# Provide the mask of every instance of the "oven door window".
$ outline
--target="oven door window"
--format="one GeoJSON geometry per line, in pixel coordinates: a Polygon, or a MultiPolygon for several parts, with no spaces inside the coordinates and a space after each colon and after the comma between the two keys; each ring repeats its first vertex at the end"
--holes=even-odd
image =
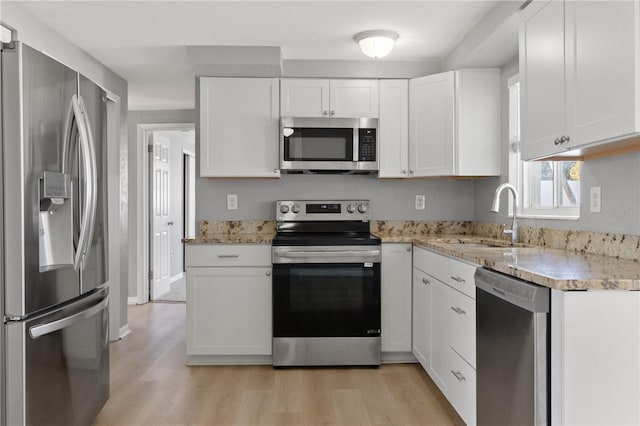
{"type": "Polygon", "coordinates": [[[284,161],[353,161],[353,129],[349,128],[293,128],[293,134],[284,138],[284,161]]]}
{"type": "Polygon", "coordinates": [[[273,325],[274,337],[365,337],[378,336],[380,327],[380,264],[376,263],[371,267],[367,267],[361,264],[298,264],[274,265],[273,296],[273,325]]]}

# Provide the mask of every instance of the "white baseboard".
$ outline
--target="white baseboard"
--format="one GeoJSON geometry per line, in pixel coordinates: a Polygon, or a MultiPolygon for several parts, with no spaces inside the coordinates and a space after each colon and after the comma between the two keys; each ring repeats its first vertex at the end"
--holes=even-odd
{"type": "Polygon", "coordinates": [[[170,278],[170,284],[175,282],[183,278],[184,276],[184,272],[180,272],[182,273],[177,274],[174,276],[170,278]]]}
{"type": "Polygon", "coordinates": [[[129,324],[126,324],[120,328],[119,333],[120,339],[122,339],[124,338],[132,332],[128,325],[129,324]]]}
{"type": "Polygon", "coordinates": [[[138,304],[138,298],[136,297],[128,297],[128,305],[134,305],[138,304]]]}

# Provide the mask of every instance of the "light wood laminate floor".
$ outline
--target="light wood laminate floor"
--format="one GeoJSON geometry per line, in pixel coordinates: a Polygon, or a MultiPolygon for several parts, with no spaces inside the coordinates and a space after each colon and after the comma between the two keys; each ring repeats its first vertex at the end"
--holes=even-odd
{"type": "Polygon", "coordinates": [[[439,425],[462,424],[461,420],[427,375],[418,364],[383,365],[379,368],[299,368],[275,369],[270,366],[187,366],[185,335],[185,304],[150,303],[145,305],[129,306],[129,323],[132,333],[124,339],[110,344],[111,366],[111,397],[96,420],[96,425],[182,425],[191,424],[214,425],[439,425]]]}

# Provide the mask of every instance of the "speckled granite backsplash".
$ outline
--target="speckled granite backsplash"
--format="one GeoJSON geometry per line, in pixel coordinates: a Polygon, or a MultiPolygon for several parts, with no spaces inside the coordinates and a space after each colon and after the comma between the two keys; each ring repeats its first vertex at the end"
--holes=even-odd
{"type": "MultiPolygon", "coordinates": [[[[524,225],[520,225],[520,242],[525,244],[572,251],[580,253],[600,254],[613,257],[638,261],[640,257],[640,235],[600,233],[596,232],[540,228],[524,225]]],[[[422,221],[372,220],[371,225],[371,232],[380,236],[436,235],[440,234],[453,235],[471,235],[508,240],[509,236],[502,233],[505,225],[492,223],[463,221],[422,221]]],[[[257,234],[265,236],[274,236],[276,225],[275,221],[205,221],[200,222],[197,240],[214,240],[221,235],[240,236],[257,234]]]]}
{"type": "MultiPolygon", "coordinates": [[[[582,253],[597,254],[638,261],[640,257],[640,235],[618,234],[531,227],[526,225],[520,225],[520,242],[524,244],[566,250],[582,253]]],[[[431,221],[426,222],[414,221],[371,221],[372,234],[389,236],[440,234],[459,234],[480,236],[508,240],[509,236],[502,233],[505,225],[485,222],[431,221]]]]}
{"type": "Polygon", "coordinates": [[[198,238],[206,238],[215,235],[229,235],[252,234],[275,234],[275,229],[276,225],[275,221],[214,221],[202,220],[199,224],[198,238]]]}

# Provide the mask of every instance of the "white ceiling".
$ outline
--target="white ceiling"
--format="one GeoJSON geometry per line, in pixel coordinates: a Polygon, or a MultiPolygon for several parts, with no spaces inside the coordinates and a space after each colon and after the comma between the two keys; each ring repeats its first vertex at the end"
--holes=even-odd
{"type": "Polygon", "coordinates": [[[169,109],[194,108],[194,72],[188,59],[186,46],[279,46],[284,60],[324,59],[339,60],[367,60],[353,40],[353,35],[363,30],[388,29],[398,32],[400,36],[392,53],[384,61],[418,61],[443,59],[484,16],[496,5],[495,1],[193,1],[23,1],[20,5],[120,75],[129,82],[129,109],[169,109]]]}

